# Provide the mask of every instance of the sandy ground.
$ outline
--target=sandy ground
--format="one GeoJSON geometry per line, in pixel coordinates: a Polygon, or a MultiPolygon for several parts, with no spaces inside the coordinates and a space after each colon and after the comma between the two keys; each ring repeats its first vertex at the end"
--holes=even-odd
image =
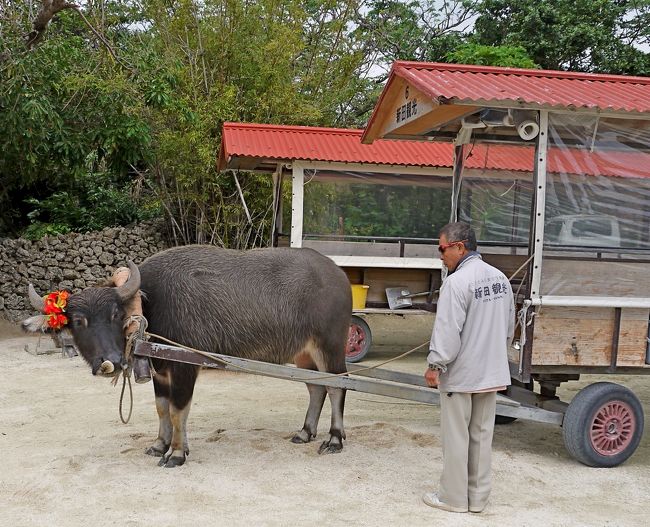
{"type": "MultiPolygon", "coordinates": [[[[35,348],[38,338],[22,336],[15,326],[0,322],[0,365],[4,374],[0,391],[0,445],[3,456],[0,472],[0,526],[83,526],[332,525],[557,526],[648,526],[647,492],[650,481],[650,436],[647,432],[638,450],[624,465],[611,469],[592,469],[575,462],[565,451],[559,427],[522,421],[498,427],[494,439],[494,484],[491,502],[482,514],[454,514],[431,509],[421,502],[422,492],[434,490],[441,467],[438,408],[358,393],[348,393],[346,412],[347,441],[341,455],[317,456],[318,443],[295,445],[288,440],[302,425],[308,395],[302,384],[249,375],[210,371],[200,375],[189,420],[190,456],[187,465],[173,469],[158,468],[156,459],[142,454],[158,432],[151,384],[135,385],[133,417],[127,426],[120,423],[118,415],[119,388],[113,388],[106,379],[94,378],[79,358],[67,359],[58,354],[36,356],[25,351],[25,345],[35,348]]],[[[425,318],[371,321],[377,345],[369,362],[387,359],[426,340],[430,327],[425,318]]],[[[642,400],[646,414],[650,416],[650,377],[614,377],[606,379],[630,386],[642,400]]],[[[392,367],[408,371],[422,371],[426,356],[422,353],[392,367]]],[[[598,380],[592,377],[563,386],[562,394],[568,401],[582,385],[598,380]]],[[[327,402],[320,424],[321,436],[330,423],[327,402]]],[[[41,348],[50,348],[49,339],[42,339],[41,348]]]]}

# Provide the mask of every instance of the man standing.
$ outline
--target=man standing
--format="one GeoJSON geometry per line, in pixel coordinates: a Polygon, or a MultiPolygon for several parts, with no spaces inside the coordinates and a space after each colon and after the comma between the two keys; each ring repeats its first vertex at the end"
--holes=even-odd
{"type": "Polygon", "coordinates": [[[484,262],[478,252],[475,233],[467,223],[457,222],[448,224],[440,231],[439,251],[444,264],[450,272],[441,287],[428,359],[429,367],[424,375],[428,385],[440,388],[443,467],[438,492],[424,494],[423,499],[427,505],[451,512],[482,512],[487,503],[491,488],[491,452],[496,406],[496,392],[505,389],[510,383],[507,349],[513,337],[515,317],[513,296],[509,281],[502,272],[484,262]]]}

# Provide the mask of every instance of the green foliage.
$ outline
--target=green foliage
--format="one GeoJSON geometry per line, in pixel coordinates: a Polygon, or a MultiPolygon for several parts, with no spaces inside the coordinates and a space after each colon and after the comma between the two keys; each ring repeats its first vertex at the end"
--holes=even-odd
{"type": "Polygon", "coordinates": [[[446,56],[447,60],[454,63],[493,66],[525,68],[539,68],[526,53],[526,50],[520,46],[490,46],[472,43],[468,43],[458,48],[446,56]]]}
{"type": "Polygon", "coordinates": [[[395,0],[370,0],[368,13],[359,22],[359,31],[363,39],[369,42],[376,50],[378,64],[389,66],[395,60],[411,60],[444,62],[447,55],[466,40],[465,30],[471,25],[470,21],[474,12],[472,7],[475,2],[459,0],[454,1],[444,0],[413,0],[406,2],[395,0]]]}
{"type": "Polygon", "coordinates": [[[650,26],[647,22],[650,15],[650,2],[595,0],[483,0],[478,7],[474,38],[479,44],[492,45],[522,46],[535,63],[546,69],[561,69],[628,74],[646,75],[650,73],[650,57],[636,46],[649,42],[650,26]]]}
{"type": "Polygon", "coordinates": [[[85,231],[100,230],[107,226],[124,225],[153,218],[159,213],[155,202],[149,203],[134,199],[133,190],[129,184],[120,188],[109,172],[96,172],[78,177],[70,190],[54,192],[42,200],[32,197],[25,200],[32,208],[28,216],[32,223],[23,231],[26,238],[38,239],[46,234],[62,234],[72,231],[85,231]]]}
{"type": "MultiPolygon", "coordinates": [[[[119,187],[128,184],[133,167],[145,162],[151,140],[147,123],[138,115],[138,96],[131,87],[126,74],[100,53],[89,52],[88,42],[72,29],[76,25],[71,13],[62,12],[41,45],[28,53],[22,49],[24,45],[18,36],[8,33],[0,35],[0,49],[12,54],[12,59],[4,63],[0,69],[0,159],[0,178],[6,183],[0,193],[0,234],[18,234],[28,221],[43,223],[57,225],[53,229],[60,231],[80,228],[87,230],[111,224],[116,220],[107,214],[103,225],[93,220],[86,224],[71,217],[51,220],[34,212],[36,207],[49,214],[66,200],[83,201],[88,198],[75,192],[88,190],[94,182],[90,179],[82,186],[78,181],[88,175],[87,159],[91,158],[111,174],[111,182],[119,187]]],[[[29,232],[38,233],[40,224],[29,232]]],[[[16,21],[17,28],[26,26],[16,21]]]]}
{"type": "MultiPolygon", "coordinates": [[[[39,45],[27,52],[23,36],[30,31],[30,4],[17,2],[4,5],[0,46],[0,236],[19,234],[26,229],[30,236],[128,223],[157,213],[163,214],[176,243],[209,242],[241,248],[264,244],[270,228],[271,179],[266,175],[240,174],[238,179],[248,215],[233,175],[214,172],[223,121],[236,121],[348,127],[365,125],[393,59],[458,62],[523,67],[563,68],[618,73],[650,75],[650,56],[639,48],[650,39],[650,1],[560,0],[411,0],[404,2],[393,0],[178,0],[111,0],[84,4],[84,15],[111,46],[111,54],[72,9],[57,13],[39,45]]],[[[361,233],[406,235],[405,229],[425,235],[426,217],[433,218],[442,208],[430,209],[428,195],[359,188],[352,192],[340,189],[323,204],[341,200],[343,209],[331,212],[329,228],[361,233]],[[421,197],[422,217],[402,204],[421,197]],[[393,211],[390,218],[372,211],[384,206],[393,211]]]]}
{"type": "Polygon", "coordinates": [[[145,49],[138,48],[138,83],[144,88],[147,118],[152,130],[154,159],[148,173],[151,185],[169,218],[175,240],[179,243],[207,241],[238,248],[265,243],[270,226],[270,177],[256,175],[240,176],[244,199],[252,220],[247,218],[232,174],[215,175],[214,169],[222,122],[227,120],[312,125],[352,124],[356,122],[355,99],[367,84],[358,76],[364,58],[349,35],[348,24],[358,9],[358,1],[335,2],[316,0],[306,3],[299,1],[222,2],[208,1],[204,3],[180,2],[173,12],[164,1],[152,0],[145,3],[145,13],[153,28],[144,38],[150,45],[145,49]]]}

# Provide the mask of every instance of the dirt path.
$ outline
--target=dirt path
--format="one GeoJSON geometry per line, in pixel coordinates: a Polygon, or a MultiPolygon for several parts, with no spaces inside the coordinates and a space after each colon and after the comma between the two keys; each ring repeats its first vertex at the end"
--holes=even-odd
{"type": "MultiPolygon", "coordinates": [[[[565,452],[559,427],[520,421],[496,429],[494,444],[494,487],[491,501],[483,515],[455,514],[432,510],[420,501],[421,493],[434,489],[441,466],[438,408],[349,392],[346,407],[347,442],[341,455],[317,456],[317,443],[293,446],[288,437],[301,427],[307,401],[306,389],[300,384],[267,378],[213,371],[200,375],[189,420],[190,458],[185,466],[170,470],[156,467],[157,460],[142,454],[158,431],[151,385],[135,385],[133,418],[127,426],[120,423],[117,411],[119,391],[105,380],[94,378],[79,358],[65,359],[58,354],[35,356],[24,351],[25,345],[35,346],[37,339],[22,336],[12,325],[0,324],[0,366],[4,375],[0,393],[0,445],[3,456],[0,480],[0,526],[78,526],[327,525],[368,526],[387,525],[504,526],[647,526],[647,490],[650,483],[650,432],[646,434],[639,449],[627,463],[614,469],[591,469],[577,463],[565,452]]],[[[428,328],[415,327],[400,334],[399,346],[394,342],[371,356],[377,361],[420,343],[428,328]]],[[[630,386],[642,400],[646,414],[650,420],[650,377],[609,377],[613,381],[630,386]]],[[[420,371],[426,359],[423,353],[398,367],[408,371],[420,371]]],[[[597,379],[567,385],[562,394],[568,400],[581,386],[597,379]]],[[[322,434],[330,424],[327,402],[320,424],[322,434]]]]}

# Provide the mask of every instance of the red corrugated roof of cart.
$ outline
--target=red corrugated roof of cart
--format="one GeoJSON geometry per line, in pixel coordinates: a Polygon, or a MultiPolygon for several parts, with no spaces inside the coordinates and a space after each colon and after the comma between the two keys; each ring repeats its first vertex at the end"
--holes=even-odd
{"type": "MultiPolygon", "coordinates": [[[[295,160],[386,165],[451,168],[453,159],[453,145],[449,143],[438,143],[422,141],[377,140],[371,146],[360,143],[362,130],[244,123],[224,123],[220,156],[218,168],[222,170],[230,167],[230,161],[236,158],[288,162],[295,160]]],[[[552,172],[631,177],[649,177],[650,155],[639,152],[624,152],[590,153],[584,150],[568,150],[553,149],[549,152],[548,171],[552,172]]],[[[478,144],[472,147],[470,156],[464,164],[467,169],[523,171],[533,171],[534,146],[478,144]]]]}
{"type": "Polygon", "coordinates": [[[447,166],[451,161],[451,157],[442,165],[443,159],[450,155],[449,145],[438,143],[419,141],[396,141],[380,140],[371,145],[364,145],[359,141],[364,130],[296,126],[238,123],[225,122],[223,126],[222,143],[218,168],[223,170],[231,157],[246,157],[267,158],[279,160],[301,160],[411,166],[447,166]]]}
{"type": "Polygon", "coordinates": [[[394,80],[400,77],[436,102],[486,106],[494,105],[513,107],[593,110],[604,113],[650,113],[650,78],[628,76],[498,67],[403,61],[396,61],[393,65],[387,82],[364,133],[363,140],[376,134],[372,130],[379,109],[394,80]]]}

